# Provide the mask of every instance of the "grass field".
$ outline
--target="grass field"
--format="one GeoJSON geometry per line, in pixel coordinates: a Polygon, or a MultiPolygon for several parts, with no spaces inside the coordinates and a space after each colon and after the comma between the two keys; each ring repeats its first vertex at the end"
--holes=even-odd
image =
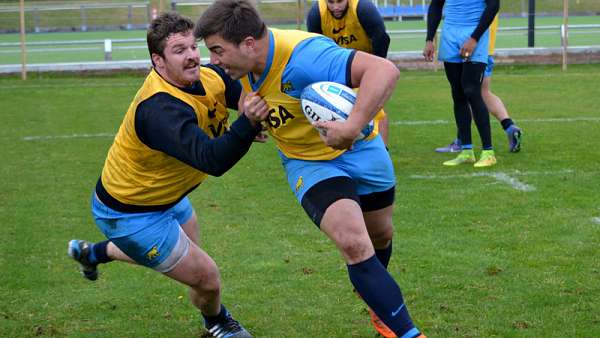
{"type": "MultiPolygon", "coordinates": [[[[600,337],[600,212],[599,195],[600,121],[598,85],[600,65],[571,66],[565,74],[557,67],[497,68],[492,87],[502,97],[526,135],[522,152],[510,154],[501,127],[494,120],[492,128],[499,164],[486,171],[470,167],[446,168],[441,163],[452,156],[434,153],[432,149],[450,141],[454,135],[450,94],[443,72],[405,71],[387,108],[391,120],[390,149],[398,179],[393,256],[389,270],[402,287],[408,307],[418,326],[430,337],[600,337]]],[[[89,198],[114,134],[143,76],[125,74],[99,77],[60,75],[35,75],[26,82],[10,77],[0,78],[0,158],[0,337],[62,336],[79,337],[185,337],[202,335],[203,330],[182,286],[147,269],[119,263],[102,266],[100,279],[94,283],[84,280],[66,254],[66,244],[70,238],[103,239],[90,218],[89,198]]],[[[210,178],[190,195],[200,219],[203,246],[220,266],[224,288],[224,302],[256,337],[374,337],[364,305],[352,294],[345,266],[335,248],[310,222],[288,188],[273,145],[256,144],[239,164],[221,178],[210,178]]]]}

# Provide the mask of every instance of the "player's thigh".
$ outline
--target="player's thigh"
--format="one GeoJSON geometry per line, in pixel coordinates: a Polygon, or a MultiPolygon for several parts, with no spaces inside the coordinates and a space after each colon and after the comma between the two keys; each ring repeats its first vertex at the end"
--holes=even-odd
{"type": "MultiPolygon", "coordinates": [[[[343,167],[349,176],[355,182],[357,194],[360,196],[376,195],[394,188],[396,183],[393,163],[381,137],[377,137],[371,140],[363,140],[355,142],[352,149],[343,154],[336,159],[340,166],[343,167]]],[[[392,199],[384,201],[380,204],[375,203],[369,206],[364,205],[365,200],[360,199],[360,203],[363,210],[368,209],[378,209],[393,204],[393,196],[392,199]]]]}
{"type": "Polygon", "coordinates": [[[195,212],[193,212],[190,218],[183,223],[182,222],[181,226],[183,230],[191,241],[196,244],[199,245],[199,224],[197,218],[197,216],[195,212]]]}
{"type": "Polygon", "coordinates": [[[394,231],[392,218],[393,214],[393,203],[392,205],[374,210],[363,212],[363,216],[368,233],[371,240],[376,248],[381,248],[386,247],[393,236],[394,231]]]}
{"type": "Polygon", "coordinates": [[[344,257],[345,261],[349,264],[354,264],[366,260],[374,254],[374,249],[365,225],[361,209],[357,202],[346,198],[337,200],[328,207],[323,217],[320,228],[336,245],[344,257]]]}
{"type": "Polygon", "coordinates": [[[494,65],[495,67],[494,56],[492,55],[488,55],[486,69],[485,67],[484,76],[484,80],[487,79],[489,80],[491,77],[493,73],[494,65]]]}

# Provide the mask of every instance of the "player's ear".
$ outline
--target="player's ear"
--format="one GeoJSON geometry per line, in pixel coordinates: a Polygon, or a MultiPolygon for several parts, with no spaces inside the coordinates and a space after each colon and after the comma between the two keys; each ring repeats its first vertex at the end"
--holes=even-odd
{"type": "Polygon", "coordinates": [[[256,41],[253,37],[249,36],[248,36],[241,42],[241,46],[247,50],[250,51],[254,51],[256,47],[256,41]]]}
{"type": "Polygon", "coordinates": [[[157,68],[162,68],[164,65],[164,61],[163,57],[158,54],[154,53],[151,56],[152,61],[154,66],[157,68]]]}

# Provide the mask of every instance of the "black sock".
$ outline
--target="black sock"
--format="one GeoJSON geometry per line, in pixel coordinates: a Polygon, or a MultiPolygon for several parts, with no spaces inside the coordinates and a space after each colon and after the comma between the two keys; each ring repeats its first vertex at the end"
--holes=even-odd
{"type": "Polygon", "coordinates": [[[392,241],[390,240],[389,244],[386,248],[382,249],[375,249],[375,252],[377,257],[383,266],[387,269],[392,253],[392,241]]]}
{"type": "Polygon", "coordinates": [[[91,248],[92,254],[95,259],[96,263],[107,263],[113,261],[113,259],[108,256],[107,251],[107,246],[109,242],[109,240],[105,240],[105,241],[94,243],[91,248]]]}
{"type": "Polygon", "coordinates": [[[502,126],[503,130],[507,130],[508,128],[514,124],[514,123],[511,118],[506,118],[500,122],[502,126]]]}
{"type": "Polygon", "coordinates": [[[202,314],[203,317],[205,322],[205,326],[206,328],[210,328],[215,325],[226,321],[228,315],[228,311],[227,310],[223,304],[221,304],[220,313],[214,316],[208,316],[204,314],[202,314]]]}

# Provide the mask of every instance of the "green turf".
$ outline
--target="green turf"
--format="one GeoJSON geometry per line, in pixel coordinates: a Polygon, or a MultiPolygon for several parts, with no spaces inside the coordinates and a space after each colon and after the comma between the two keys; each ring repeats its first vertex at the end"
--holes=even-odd
{"type": "MultiPolygon", "coordinates": [[[[499,165],[485,171],[466,166],[448,169],[440,164],[452,155],[436,154],[432,149],[450,141],[454,135],[449,87],[442,72],[404,71],[387,109],[391,119],[390,150],[398,178],[393,259],[389,270],[402,287],[411,315],[429,337],[600,337],[600,262],[597,251],[600,244],[599,166],[600,102],[597,93],[600,65],[571,66],[565,74],[556,67],[499,67],[494,74],[493,89],[502,98],[525,133],[522,153],[508,153],[505,136],[497,122],[491,122],[499,165]],[[491,176],[505,174],[536,189],[527,193],[491,176]]],[[[100,279],[94,284],[83,279],[65,253],[70,238],[103,239],[90,218],[89,199],[112,139],[98,134],[113,134],[143,78],[137,74],[96,77],[35,75],[25,82],[13,77],[0,77],[0,144],[0,337],[56,336],[85,337],[197,337],[202,331],[198,316],[188,302],[185,288],[147,269],[119,263],[102,266],[100,279]]],[[[256,337],[374,337],[364,306],[352,293],[345,266],[333,245],[317,231],[289,191],[272,142],[265,145],[256,144],[241,162],[221,178],[210,178],[190,195],[200,219],[203,248],[219,263],[224,286],[223,301],[256,337]]]]}

